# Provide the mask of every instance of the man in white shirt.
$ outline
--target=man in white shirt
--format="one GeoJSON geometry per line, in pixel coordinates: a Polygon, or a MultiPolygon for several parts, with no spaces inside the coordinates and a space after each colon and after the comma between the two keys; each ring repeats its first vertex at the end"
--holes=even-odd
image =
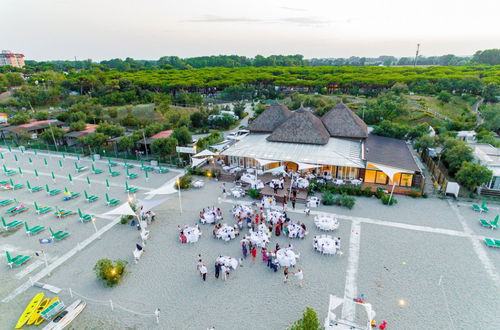
{"type": "Polygon", "coordinates": [[[297,272],[294,273],[294,276],[296,276],[299,282],[299,286],[302,287],[303,287],[303,278],[304,278],[302,270],[299,268],[297,272]]]}
{"type": "Polygon", "coordinates": [[[203,264],[199,267],[200,273],[202,277],[203,281],[206,281],[206,275],[208,271],[206,266],[203,264]]]}

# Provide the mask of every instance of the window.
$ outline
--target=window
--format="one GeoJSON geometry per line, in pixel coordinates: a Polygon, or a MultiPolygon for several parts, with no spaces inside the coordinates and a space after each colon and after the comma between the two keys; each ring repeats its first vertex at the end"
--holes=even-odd
{"type": "Polygon", "coordinates": [[[375,183],[380,184],[387,184],[387,177],[384,173],[380,171],[376,171],[376,179],[375,183]]]}
{"type": "Polygon", "coordinates": [[[365,176],[364,181],[367,183],[375,183],[376,173],[378,171],[372,170],[366,170],[365,172],[365,176]]]}

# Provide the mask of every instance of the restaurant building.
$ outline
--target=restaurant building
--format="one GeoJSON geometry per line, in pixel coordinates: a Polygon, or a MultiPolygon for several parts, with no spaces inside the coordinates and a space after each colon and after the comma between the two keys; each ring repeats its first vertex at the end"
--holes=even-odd
{"type": "Polygon", "coordinates": [[[342,180],[348,183],[351,180],[361,180],[364,186],[379,187],[395,187],[395,193],[404,193],[414,188],[420,188],[423,183],[423,177],[405,141],[368,134],[367,125],[352,111],[345,104],[339,103],[320,118],[304,107],[292,112],[282,104],[272,104],[247,126],[251,133],[222,152],[223,159],[229,167],[251,168],[267,170],[280,166],[296,171],[304,170],[320,175],[342,180]]]}

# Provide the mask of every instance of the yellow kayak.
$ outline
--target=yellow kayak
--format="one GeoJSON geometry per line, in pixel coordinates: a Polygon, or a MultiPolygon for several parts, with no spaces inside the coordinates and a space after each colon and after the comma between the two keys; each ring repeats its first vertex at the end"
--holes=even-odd
{"type": "Polygon", "coordinates": [[[44,293],[37,293],[39,294],[35,295],[24,311],[21,315],[15,327],[15,329],[19,329],[20,328],[28,321],[30,317],[37,309],[44,297],[44,293]]]}
{"type": "Polygon", "coordinates": [[[40,317],[40,313],[48,304],[50,300],[49,298],[44,298],[46,299],[43,299],[37,308],[31,315],[27,323],[25,324],[30,325],[31,325],[40,317]]]}
{"type": "Polygon", "coordinates": [[[45,321],[45,320],[40,314],[44,309],[52,304],[56,301],[59,300],[59,297],[56,297],[54,298],[48,302],[46,306],[38,313],[38,317],[36,321],[35,320],[34,325],[39,325],[45,321]]]}

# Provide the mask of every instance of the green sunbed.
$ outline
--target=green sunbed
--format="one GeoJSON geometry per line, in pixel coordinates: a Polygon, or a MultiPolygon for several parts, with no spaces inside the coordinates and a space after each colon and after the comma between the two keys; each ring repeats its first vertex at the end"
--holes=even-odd
{"type": "MultiPolygon", "coordinates": [[[[485,238],[484,240],[486,245],[489,247],[500,247],[500,244],[496,244],[498,243],[493,239],[489,238],[485,238]]],[[[497,242],[500,243],[500,241],[497,242]]]]}
{"type": "Polygon", "coordinates": [[[2,180],[4,181],[0,181],[0,186],[6,185],[10,183],[9,182],[8,180],[2,180]]]}
{"type": "Polygon", "coordinates": [[[11,204],[15,202],[17,202],[13,199],[8,199],[0,201],[0,206],[6,206],[11,204]]]}
{"type": "Polygon", "coordinates": [[[127,180],[126,182],[126,192],[129,193],[134,193],[138,191],[139,189],[135,187],[131,187],[129,186],[127,180]]]}
{"type": "Polygon", "coordinates": [[[41,186],[35,186],[33,187],[31,186],[29,181],[25,182],[27,183],[27,187],[29,191],[33,193],[33,192],[37,192],[43,190],[43,187],[41,186]]]}
{"type": "Polygon", "coordinates": [[[61,240],[65,238],[70,235],[69,233],[61,231],[55,232],[50,228],[49,227],[51,234],[52,238],[57,241],[61,240]]]}
{"type": "Polygon", "coordinates": [[[24,185],[22,184],[14,184],[11,178],[10,180],[10,184],[14,190],[16,190],[24,188],[24,185]]]}
{"type": "Polygon", "coordinates": [[[112,162],[108,156],[108,164],[110,167],[114,167],[118,165],[116,162],[112,162]]]}
{"type": "Polygon", "coordinates": [[[8,266],[11,268],[14,266],[20,266],[27,262],[31,257],[29,256],[18,255],[12,259],[8,251],[6,251],[7,261],[8,266]]]}
{"type": "Polygon", "coordinates": [[[134,168],[134,165],[132,164],[128,164],[125,160],[124,165],[124,166],[127,170],[128,169],[134,168]]]}
{"type": "Polygon", "coordinates": [[[160,166],[159,166],[157,170],[158,173],[160,174],[164,174],[169,172],[169,169],[168,168],[164,168],[160,166]]]}
{"type": "Polygon", "coordinates": [[[109,174],[113,177],[120,175],[120,172],[116,171],[112,171],[111,167],[108,167],[109,171],[109,174]]]}
{"type": "Polygon", "coordinates": [[[84,193],[86,200],[90,203],[95,201],[100,197],[93,195],[88,195],[88,194],[85,190],[84,193]]]}
{"type": "Polygon", "coordinates": [[[129,173],[129,171],[127,167],[126,173],[128,178],[130,179],[134,179],[138,177],[138,175],[134,173],[129,173]]]}
{"type": "Polygon", "coordinates": [[[81,221],[84,223],[92,220],[93,219],[93,215],[87,214],[83,214],[80,209],[78,209],[78,213],[81,221]]]}
{"type": "Polygon", "coordinates": [[[55,214],[57,218],[61,218],[74,214],[74,212],[69,210],[65,210],[57,208],[56,207],[56,212],[53,214],[55,214]]]}
{"type": "Polygon", "coordinates": [[[13,214],[11,215],[16,215],[24,212],[28,210],[28,209],[25,205],[18,207],[19,206],[15,206],[13,207],[8,209],[7,212],[13,214]]]}
{"type": "Polygon", "coordinates": [[[107,193],[106,192],[106,197],[107,205],[110,206],[114,206],[120,202],[120,200],[112,198],[110,199],[107,193]]]}
{"type": "Polygon", "coordinates": [[[75,168],[77,173],[84,171],[88,169],[88,167],[84,166],[78,166],[77,162],[73,163],[75,164],[75,168]]]}
{"type": "Polygon", "coordinates": [[[26,232],[28,236],[35,235],[39,233],[44,230],[45,230],[45,227],[41,226],[36,226],[29,228],[28,223],[26,221],[24,222],[25,226],[26,232]]]}
{"type": "Polygon", "coordinates": [[[46,184],[46,191],[48,195],[53,196],[54,196],[62,192],[62,190],[58,189],[54,189],[50,190],[48,184],[46,184]]]}
{"type": "Polygon", "coordinates": [[[34,202],[35,210],[37,214],[44,214],[52,210],[52,207],[46,206],[39,207],[36,202],[34,202]]]}
{"type": "Polygon", "coordinates": [[[96,169],[92,163],[92,172],[95,174],[99,174],[103,172],[104,171],[100,169],[96,169]]]}
{"type": "Polygon", "coordinates": [[[2,224],[3,229],[9,231],[7,230],[13,229],[18,227],[23,224],[22,223],[21,221],[12,221],[8,223],[7,224],[5,220],[2,216],[1,218],[2,224]]]}

